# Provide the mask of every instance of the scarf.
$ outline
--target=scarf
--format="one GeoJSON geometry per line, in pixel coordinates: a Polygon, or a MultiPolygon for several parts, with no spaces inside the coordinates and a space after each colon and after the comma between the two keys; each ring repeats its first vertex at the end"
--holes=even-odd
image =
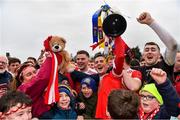
{"type": "Polygon", "coordinates": [[[144,112],[141,106],[139,109],[139,114],[140,120],[152,120],[155,116],[159,110],[159,108],[156,109],[150,113],[146,113],[148,114],[144,113],[144,112]]]}

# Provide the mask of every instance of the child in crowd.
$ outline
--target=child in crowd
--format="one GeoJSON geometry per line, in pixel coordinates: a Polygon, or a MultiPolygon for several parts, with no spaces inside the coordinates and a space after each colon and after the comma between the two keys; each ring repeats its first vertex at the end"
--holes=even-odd
{"type": "Polygon", "coordinates": [[[71,90],[68,86],[64,85],[60,85],[59,88],[60,99],[59,99],[58,103],[57,103],[48,111],[42,114],[43,115],[39,118],[42,119],[76,119],[77,117],[76,111],[75,110],[75,106],[74,97],[71,90]]]}
{"type": "Polygon", "coordinates": [[[77,98],[78,106],[77,108],[78,114],[83,116],[83,118],[87,119],[91,119],[95,118],[95,114],[97,101],[97,87],[96,83],[94,79],[90,77],[85,77],[87,78],[82,79],[81,84],[81,91],[78,96],[77,98]]]}
{"type": "Polygon", "coordinates": [[[17,91],[9,91],[0,98],[0,119],[3,120],[30,120],[32,119],[32,115],[31,111],[32,101],[29,96],[21,92],[17,91]]]}
{"type": "Polygon", "coordinates": [[[139,111],[139,117],[141,120],[148,119],[148,120],[155,119],[170,119],[171,116],[177,116],[179,111],[178,110],[178,104],[180,101],[180,100],[174,88],[171,83],[167,78],[167,76],[166,72],[161,69],[155,68],[153,68],[150,73],[151,77],[154,79],[155,83],[155,84],[153,83],[145,85],[140,91],[140,97],[141,105],[139,111]]]}

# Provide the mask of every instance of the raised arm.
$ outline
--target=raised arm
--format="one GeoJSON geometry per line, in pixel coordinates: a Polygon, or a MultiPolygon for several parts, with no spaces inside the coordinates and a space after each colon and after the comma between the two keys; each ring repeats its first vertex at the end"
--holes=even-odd
{"type": "Polygon", "coordinates": [[[51,66],[51,61],[52,61],[51,57],[47,57],[45,61],[40,68],[37,75],[32,81],[30,86],[27,90],[26,93],[31,96],[32,99],[36,99],[35,98],[43,95],[44,91],[48,84],[50,78],[51,68],[52,64],[51,66]]]}
{"type": "Polygon", "coordinates": [[[163,111],[165,112],[161,112],[161,116],[167,116],[165,115],[173,116],[177,116],[178,114],[178,104],[180,101],[180,99],[177,94],[176,91],[169,80],[168,81],[166,72],[161,69],[155,68],[153,68],[151,72],[150,73],[150,74],[152,77],[156,82],[156,86],[163,99],[164,103],[164,105],[165,109],[163,111]]]}
{"type": "Polygon", "coordinates": [[[175,57],[178,47],[177,41],[163,28],[153,19],[149,13],[145,12],[141,13],[143,14],[140,14],[139,18],[137,18],[137,21],[142,24],[146,24],[151,28],[152,28],[153,31],[156,32],[156,33],[161,40],[165,45],[166,46],[166,50],[164,55],[164,59],[167,64],[169,65],[173,65],[175,61],[175,57]]]}
{"type": "Polygon", "coordinates": [[[71,77],[73,81],[76,81],[81,82],[82,79],[87,77],[91,77],[92,78],[96,81],[98,87],[100,78],[99,74],[95,74],[89,75],[85,73],[75,70],[71,72],[70,73],[71,77]]]}
{"type": "Polygon", "coordinates": [[[113,75],[117,76],[121,76],[122,75],[123,65],[124,60],[125,48],[125,44],[121,37],[117,37],[116,39],[115,37],[115,48],[114,53],[115,57],[113,65],[113,75]]]}
{"type": "Polygon", "coordinates": [[[136,70],[123,70],[123,82],[128,89],[134,91],[138,91],[140,88],[142,84],[142,80],[141,82],[142,79],[142,75],[141,72],[140,72],[136,70]]]}

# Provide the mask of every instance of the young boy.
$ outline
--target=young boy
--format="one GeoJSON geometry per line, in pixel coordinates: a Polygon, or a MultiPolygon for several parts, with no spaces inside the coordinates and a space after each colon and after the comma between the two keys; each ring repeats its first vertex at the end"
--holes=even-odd
{"type": "Polygon", "coordinates": [[[150,73],[151,76],[155,82],[155,84],[153,83],[145,85],[140,91],[140,97],[141,105],[139,111],[139,117],[141,120],[148,119],[148,120],[155,119],[170,119],[171,116],[177,116],[179,111],[178,110],[178,104],[180,100],[174,88],[171,83],[167,78],[167,76],[166,72],[161,69],[155,68],[153,68],[150,73]]]}
{"type": "Polygon", "coordinates": [[[81,84],[81,91],[78,96],[77,98],[78,106],[78,114],[83,116],[83,118],[87,119],[91,119],[95,118],[95,114],[97,101],[97,87],[96,83],[94,79],[90,77],[85,77],[87,78],[82,79],[81,84]]]}
{"type": "Polygon", "coordinates": [[[7,120],[31,120],[32,118],[31,108],[32,104],[32,100],[25,94],[21,92],[15,91],[10,91],[3,95],[0,99],[0,119],[7,120]]]}
{"type": "Polygon", "coordinates": [[[58,102],[48,111],[42,114],[41,119],[76,119],[77,117],[76,110],[75,112],[75,107],[74,98],[71,90],[68,86],[64,85],[60,85],[59,87],[59,91],[60,97],[58,102]]]}

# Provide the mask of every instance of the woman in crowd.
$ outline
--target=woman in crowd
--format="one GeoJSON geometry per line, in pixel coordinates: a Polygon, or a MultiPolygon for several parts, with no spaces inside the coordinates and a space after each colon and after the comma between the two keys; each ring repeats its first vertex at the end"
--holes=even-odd
{"type": "Polygon", "coordinates": [[[37,70],[34,65],[33,67],[31,64],[24,64],[19,68],[18,73],[16,77],[17,79],[21,84],[18,88],[18,90],[23,92],[30,96],[33,102],[32,107],[32,115],[36,117],[39,117],[42,113],[47,111],[50,109],[49,106],[44,103],[44,92],[48,84],[50,78],[51,68],[52,65],[51,64],[52,59],[50,54],[48,54],[46,59],[45,61],[37,72],[37,70]]]}

